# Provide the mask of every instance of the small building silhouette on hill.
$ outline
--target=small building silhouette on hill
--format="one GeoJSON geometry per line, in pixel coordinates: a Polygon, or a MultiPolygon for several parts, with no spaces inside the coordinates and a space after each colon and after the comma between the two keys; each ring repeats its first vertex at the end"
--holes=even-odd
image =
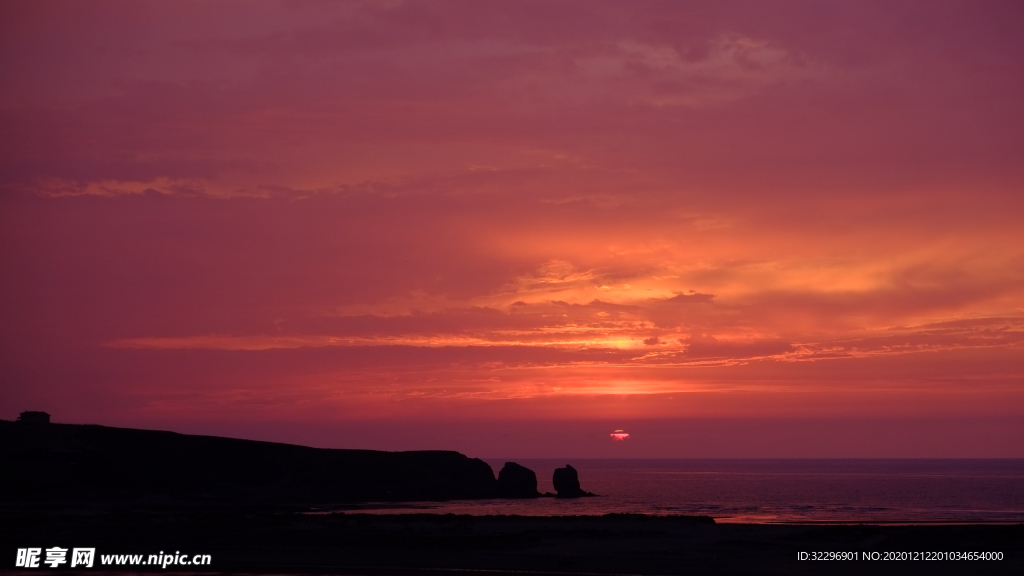
{"type": "Polygon", "coordinates": [[[24,424],[50,424],[50,416],[48,413],[40,411],[26,411],[21,412],[16,422],[24,424]]]}

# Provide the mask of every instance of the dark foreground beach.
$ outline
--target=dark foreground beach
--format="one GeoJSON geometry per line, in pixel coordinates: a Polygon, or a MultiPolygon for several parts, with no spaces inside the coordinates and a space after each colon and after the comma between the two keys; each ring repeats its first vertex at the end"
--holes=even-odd
{"type": "MultiPolygon", "coordinates": [[[[587,517],[462,516],[426,514],[379,515],[356,513],[309,514],[286,510],[155,510],[147,511],[87,510],[43,512],[15,507],[4,510],[0,530],[5,570],[15,570],[13,561],[17,548],[52,548],[96,547],[95,566],[90,569],[62,567],[68,572],[163,572],[402,575],[447,573],[705,574],[1024,574],[1024,525],[919,526],[840,525],[836,526],[715,524],[711,518],[622,515],[587,517]],[[131,566],[102,563],[103,556],[141,555],[144,563],[150,554],[190,558],[209,554],[209,566],[131,566]],[[856,553],[856,560],[799,560],[830,552],[856,553]],[[1002,560],[953,559],[974,553],[1001,552],[1002,560]]],[[[23,573],[41,573],[49,570],[43,566],[23,573]]]]}

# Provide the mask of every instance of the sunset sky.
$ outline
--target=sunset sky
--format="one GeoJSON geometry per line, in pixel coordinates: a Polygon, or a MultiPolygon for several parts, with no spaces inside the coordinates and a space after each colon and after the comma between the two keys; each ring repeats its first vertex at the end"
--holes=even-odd
{"type": "Polygon", "coordinates": [[[4,1],[0,15],[0,419],[14,419],[21,410],[46,410],[57,422],[96,423],[350,448],[460,450],[472,456],[659,457],[893,456],[1024,457],[1024,4],[1020,2],[413,1],[85,2],[4,1]]]}

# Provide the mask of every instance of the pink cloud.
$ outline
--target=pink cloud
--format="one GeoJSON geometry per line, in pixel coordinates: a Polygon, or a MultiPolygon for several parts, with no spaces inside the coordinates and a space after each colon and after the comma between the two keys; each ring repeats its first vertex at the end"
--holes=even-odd
{"type": "Polygon", "coordinates": [[[0,264],[3,409],[8,416],[30,404],[55,404],[74,416],[183,422],[183,413],[259,422],[281,413],[297,421],[359,414],[378,419],[484,414],[499,419],[614,420],[617,410],[636,418],[806,418],[840,402],[836,418],[1018,416],[1024,252],[1020,225],[1024,80],[1018,6],[936,2],[925,11],[915,4],[525,2],[513,7],[480,2],[306,3],[270,2],[200,4],[7,2],[0,9],[0,264]],[[901,413],[871,407],[878,394],[902,403],[901,413]]]}

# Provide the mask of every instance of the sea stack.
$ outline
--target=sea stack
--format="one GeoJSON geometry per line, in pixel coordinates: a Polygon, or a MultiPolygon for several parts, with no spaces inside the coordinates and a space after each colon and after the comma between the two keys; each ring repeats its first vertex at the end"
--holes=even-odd
{"type": "Polygon", "coordinates": [[[498,477],[498,488],[500,496],[508,498],[532,498],[541,496],[537,489],[537,480],[536,475],[532,470],[513,462],[506,462],[504,466],[500,471],[498,477]]]}
{"type": "Polygon", "coordinates": [[[554,471],[553,480],[553,485],[557,493],[557,496],[561,498],[572,498],[588,496],[596,496],[592,493],[583,491],[580,486],[577,472],[572,466],[567,464],[564,468],[558,468],[554,471]]]}

